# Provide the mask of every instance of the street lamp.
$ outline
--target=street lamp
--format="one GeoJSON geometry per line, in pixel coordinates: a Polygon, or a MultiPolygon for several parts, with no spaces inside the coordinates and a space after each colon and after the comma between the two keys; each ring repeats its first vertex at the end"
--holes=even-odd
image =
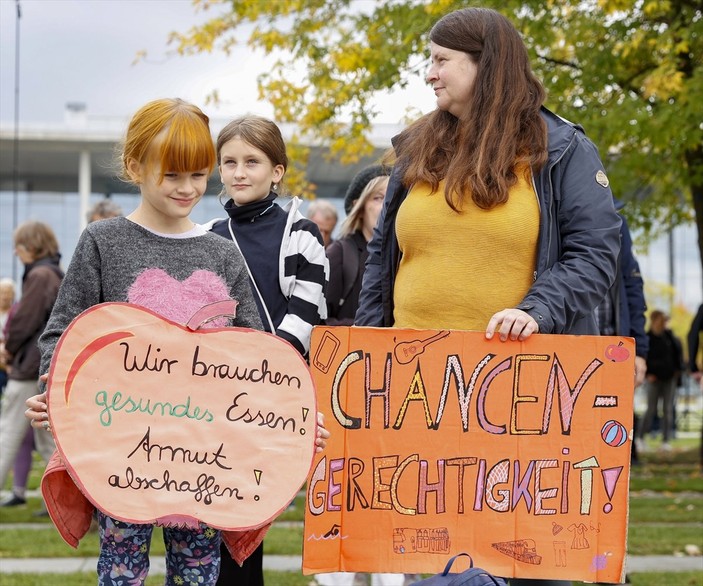
{"type": "MultiPolygon", "coordinates": [[[[15,55],[14,110],[14,126],[13,149],[13,233],[18,223],[18,202],[19,180],[19,102],[20,80],[20,23],[21,15],[20,0],[16,0],[16,22],[15,55]]],[[[13,276],[13,280],[17,281],[17,262],[14,262],[12,272],[13,276]]]]}

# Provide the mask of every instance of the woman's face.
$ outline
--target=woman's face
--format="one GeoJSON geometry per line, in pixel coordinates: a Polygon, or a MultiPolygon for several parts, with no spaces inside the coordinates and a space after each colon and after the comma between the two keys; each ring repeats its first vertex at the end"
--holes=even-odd
{"type": "Polygon", "coordinates": [[[372,192],[368,194],[364,204],[364,230],[371,233],[376,225],[382,208],[385,195],[388,184],[388,178],[384,178],[377,183],[372,192]]]}
{"type": "Polygon", "coordinates": [[[431,42],[431,65],[425,80],[433,87],[437,100],[437,107],[442,110],[447,111],[458,118],[462,116],[469,103],[471,93],[477,74],[477,66],[471,59],[468,53],[446,48],[431,42]]]}
{"type": "Polygon", "coordinates": [[[29,264],[33,263],[35,259],[33,254],[28,250],[26,246],[20,243],[15,243],[14,251],[18,259],[24,264],[29,264]]]}

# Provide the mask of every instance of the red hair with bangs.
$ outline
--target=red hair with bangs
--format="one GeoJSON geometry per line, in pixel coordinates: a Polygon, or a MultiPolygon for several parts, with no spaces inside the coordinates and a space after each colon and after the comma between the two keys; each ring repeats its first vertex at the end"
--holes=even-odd
{"type": "Polygon", "coordinates": [[[216,155],[213,140],[209,126],[209,118],[197,107],[180,99],[160,99],[148,103],[137,111],[130,122],[124,141],[120,160],[122,178],[130,183],[135,183],[128,171],[129,160],[134,160],[142,164],[150,164],[159,165],[160,182],[167,172],[181,173],[207,169],[209,174],[216,164],[216,155]]]}

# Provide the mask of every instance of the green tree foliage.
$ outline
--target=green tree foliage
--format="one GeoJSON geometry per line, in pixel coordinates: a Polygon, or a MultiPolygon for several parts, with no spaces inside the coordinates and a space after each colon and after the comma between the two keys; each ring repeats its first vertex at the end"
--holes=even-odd
{"type": "MultiPolygon", "coordinates": [[[[648,229],[671,226],[691,217],[695,208],[699,230],[699,246],[703,247],[703,1],[696,0],[485,0],[481,5],[501,10],[521,31],[532,56],[533,67],[548,91],[547,106],[566,118],[582,124],[608,161],[608,171],[615,194],[628,203],[626,211],[634,225],[648,229]]],[[[366,136],[375,116],[374,97],[377,92],[405,87],[412,76],[425,76],[428,50],[427,33],[437,18],[469,3],[449,0],[193,0],[197,9],[210,10],[214,15],[206,24],[172,35],[170,40],[181,54],[228,49],[244,40],[252,49],[277,58],[273,70],[262,72],[258,80],[260,97],[271,102],[278,122],[294,122],[299,128],[298,138],[324,142],[340,160],[351,162],[372,150],[366,136]]],[[[306,155],[294,144],[293,159],[306,155]]]]}

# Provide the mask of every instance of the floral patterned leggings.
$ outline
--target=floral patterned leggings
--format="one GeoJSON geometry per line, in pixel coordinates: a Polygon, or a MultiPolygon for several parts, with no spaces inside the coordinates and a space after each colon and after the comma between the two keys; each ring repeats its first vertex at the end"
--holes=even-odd
{"type": "MultiPolygon", "coordinates": [[[[149,570],[149,550],[154,525],[125,523],[114,519],[98,511],[99,534],[101,546],[97,569],[99,586],[138,586],[143,585],[149,570]]],[[[166,585],[171,586],[215,586],[219,574],[221,535],[219,531],[202,525],[197,530],[173,528],[163,528],[166,551],[166,585]]]]}

